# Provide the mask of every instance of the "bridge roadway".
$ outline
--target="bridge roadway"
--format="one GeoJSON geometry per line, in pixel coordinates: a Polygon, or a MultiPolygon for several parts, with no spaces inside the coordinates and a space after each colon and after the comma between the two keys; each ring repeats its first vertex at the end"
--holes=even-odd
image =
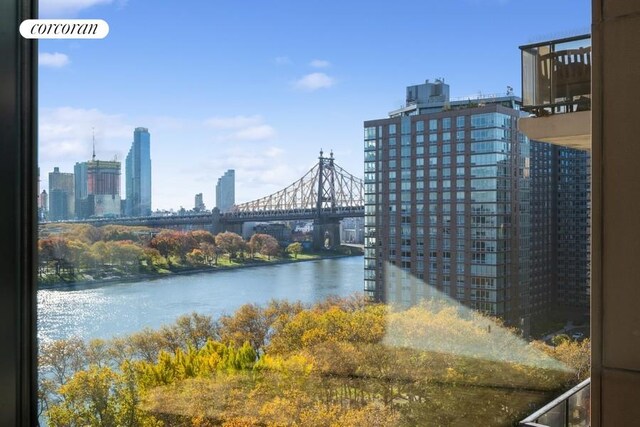
{"type": "MultiPolygon", "coordinates": [[[[317,209],[300,209],[264,211],[244,212],[230,212],[221,214],[220,218],[221,222],[230,224],[235,223],[267,221],[279,221],[302,220],[316,219],[319,215],[317,209]]],[[[364,217],[364,207],[341,207],[339,208],[326,208],[321,210],[320,217],[328,219],[341,219],[349,217],[364,217]]]]}
{"type": "MultiPolygon", "coordinates": [[[[225,225],[240,224],[246,222],[270,222],[281,221],[310,220],[318,218],[317,209],[294,209],[290,210],[284,210],[249,212],[206,213],[163,216],[133,217],[93,218],[92,219],[63,221],[62,223],[77,223],[90,224],[96,226],[111,225],[109,224],[132,226],[163,227],[188,226],[198,225],[224,229],[225,225]]],[[[350,207],[348,208],[326,208],[321,210],[321,217],[330,220],[338,220],[350,217],[364,217],[364,207],[350,207]]]]}

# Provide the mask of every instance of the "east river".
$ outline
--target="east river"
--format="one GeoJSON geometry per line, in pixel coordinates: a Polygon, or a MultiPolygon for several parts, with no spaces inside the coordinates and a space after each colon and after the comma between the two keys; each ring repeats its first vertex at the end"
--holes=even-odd
{"type": "Polygon", "coordinates": [[[171,323],[181,315],[195,312],[216,318],[223,314],[231,314],[242,305],[248,303],[265,304],[272,299],[285,299],[307,303],[317,302],[331,295],[345,296],[363,292],[363,257],[330,259],[185,275],[135,282],[74,286],[38,291],[38,339],[43,342],[75,336],[86,340],[94,338],[109,338],[136,332],[146,327],[155,328],[171,323]]]}

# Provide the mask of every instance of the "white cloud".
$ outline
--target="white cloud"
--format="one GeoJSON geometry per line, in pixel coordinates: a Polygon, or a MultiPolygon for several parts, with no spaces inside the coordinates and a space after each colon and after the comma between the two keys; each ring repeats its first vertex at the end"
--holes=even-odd
{"type": "Polygon", "coordinates": [[[41,52],[38,57],[39,65],[42,66],[56,68],[60,68],[66,66],[70,62],[69,58],[66,54],[55,52],[56,53],[41,52]]]}
{"type": "Polygon", "coordinates": [[[39,5],[39,11],[40,17],[62,17],[75,16],[79,11],[98,5],[114,4],[114,0],[40,0],[39,5]]]}
{"type": "Polygon", "coordinates": [[[39,151],[40,163],[57,162],[73,164],[77,161],[84,161],[90,159],[92,148],[92,126],[95,130],[96,144],[98,157],[104,159],[112,158],[117,155],[121,159],[123,151],[128,147],[122,146],[122,142],[131,140],[134,126],[125,123],[122,116],[104,113],[96,109],[83,109],[66,107],[51,109],[41,109],[39,117],[39,151]],[[113,143],[120,140],[120,144],[113,143]]]}
{"type": "Polygon", "coordinates": [[[311,61],[309,65],[316,68],[325,68],[330,66],[331,64],[329,61],[316,59],[312,61],[311,61]]]}
{"type": "Polygon", "coordinates": [[[279,56],[275,58],[274,61],[277,65],[288,65],[292,64],[292,60],[289,57],[285,56],[279,56]]]}
{"type": "Polygon", "coordinates": [[[259,115],[247,116],[238,115],[229,117],[213,117],[205,120],[205,124],[212,128],[223,132],[217,135],[216,139],[222,141],[254,141],[272,139],[276,134],[275,128],[265,123],[263,117],[259,115]]]}
{"type": "Polygon", "coordinates": [[[308,91],[314,91],[323,88],[329,88],[335,84],[335,80],[329,76],[324,73],[317,72],[306,75],[300,79],[294,82],[294,88],[301,90],[308,91]]]}

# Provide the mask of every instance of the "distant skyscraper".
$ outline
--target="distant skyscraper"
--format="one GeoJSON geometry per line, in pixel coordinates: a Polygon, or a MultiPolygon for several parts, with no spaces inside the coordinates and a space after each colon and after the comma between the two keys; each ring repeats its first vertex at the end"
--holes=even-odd
{"type": "Polygon", "coordinates": [[[95,153],[92,160],[87,162],[77,163],[74,168],[75,174],[75,188],[77,196],[76,201],[80,204],[76,208],[76,216],[81,219],[91,217],[120,216],[121,212],[120,178],[121,172],[121,163],[117,161],[109,161],[95,160],[95,153]]]}
{"type": "Polygon", "coordinates": [[[205,205],[203,201],[203,193],[199,193],[195,195],[195,197],[194,210],[198,212],[206,210],[205,209],[205,205]]]}
{"type": "Polygon", "coordinates": [[[226,171],[224,175],[218,179],[216,187],[216,207],[222,212],[229,211],[235,203],[235,171],[231,169],[226,171]]]}
{"type": "Polygon", "coordinates": [[[45,211],[47,210],[48,202],[48,195],[46,191],[47,190],[42,190],[41,194],[40,192],[38,207],[40,210],[45,211]]]}
{"type": "Polygon", "coordinates": [[[125,186],[126,190],[125,215],[130,216],[147,216],[151,215],[151,168],[150,145],[150,134],[147,128],[139,127],[134,130],[134,139],[132,145],[126,158],[126,167],[125,186]]]}
{"type": "Polygon", "coordinates": [[[79,219],[83,219],[91,216],[87,202],[88,193],[87,180],[87,167],[89,162],[77,162],[74,167],[74,178],[75,200],[75,217],[79,219]]]}
{"type": "Polygon", "coordinates": [[[44,190],[43,189],[38,198],[38,217],[39,221],[43,221],[48,219],[48,193],[44,190]]]}
{"type": "Polygon", "coordinates": [[[87,189],[88,197],[92,202],[92,216],[100,217],[107,216],[119,216],[121,211],[120,202],[121,204],[120,187],[121,163],[116,161],[104,161],[96,160],[87,163],[87,189]]]}
{"type": "Polygon", "coordinates": [[[49,173],[49,214],[48,219],[54,221],[72,219],[75,211],[74,180],[74,173],[61,173],[58,167],[55,167],[53,172],[49,173]]]}

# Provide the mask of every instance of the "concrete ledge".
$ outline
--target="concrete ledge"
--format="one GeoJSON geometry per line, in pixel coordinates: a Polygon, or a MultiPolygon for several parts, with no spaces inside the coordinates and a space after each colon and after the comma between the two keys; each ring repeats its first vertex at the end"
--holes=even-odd
{"type": "Polygon", "coordinates": [[[591,111],[584,111],[571,113],[553,115],[545,117],[540,117],[520,118],[518,122],[519,130],[529,137],[530,139],[587,151],[591,151],[591,111]]]}

